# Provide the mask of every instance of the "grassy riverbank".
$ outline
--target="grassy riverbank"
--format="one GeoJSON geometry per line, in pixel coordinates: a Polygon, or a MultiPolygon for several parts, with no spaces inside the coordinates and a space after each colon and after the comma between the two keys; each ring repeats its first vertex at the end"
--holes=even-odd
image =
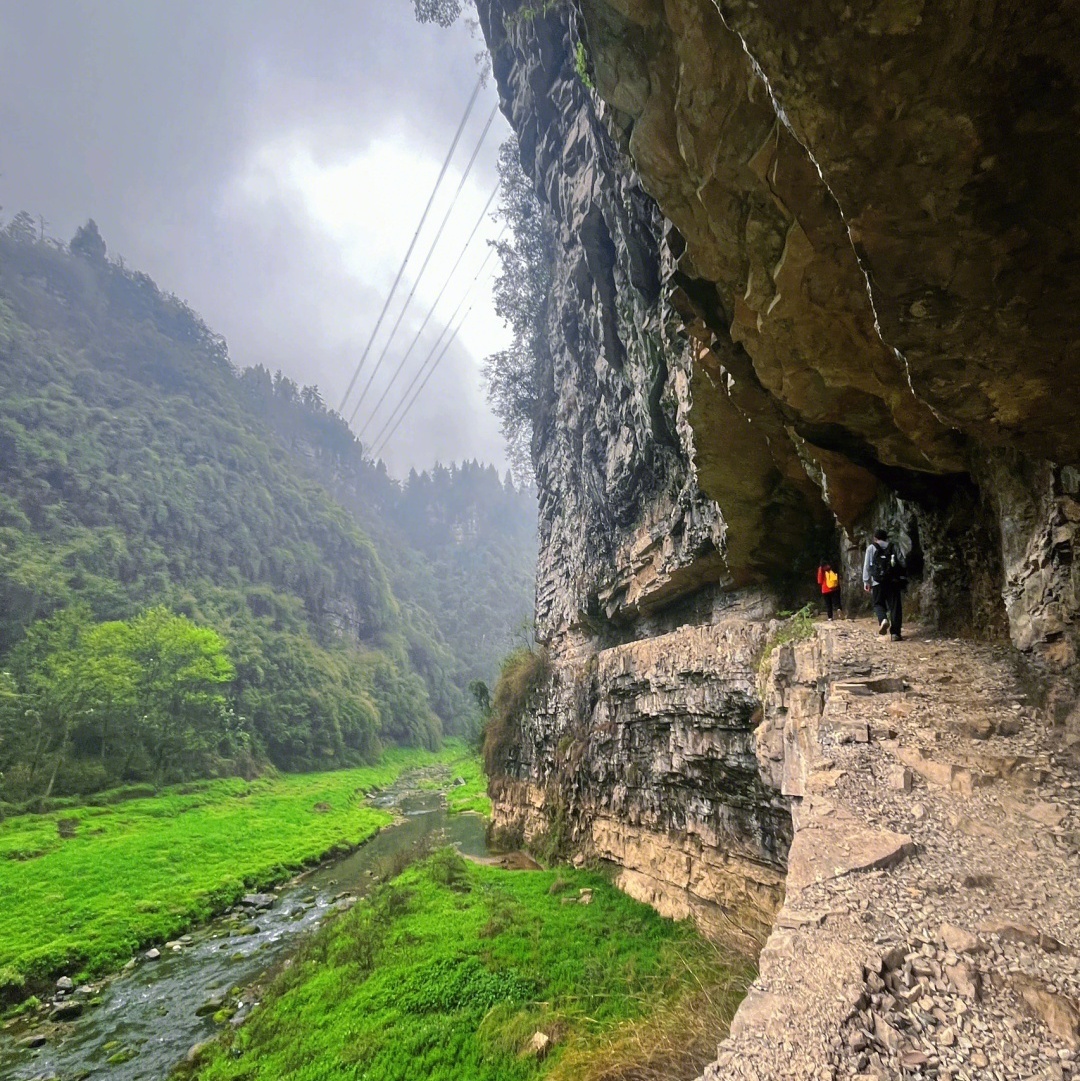
{"type": "Polygon", "coordinates": [[[597,874],[578,871],[508,872],[468,863],[447,850],[415,866],[317,934],[273,984],[249,1022],[206,1051],[197,1072],[200,1081],[360,1079],[367,1081],[509,1081],[546,1077],[559,1080],[692,1075],[715,1054],[716,1040],[752,975],[747,962],[725,960],[687,924],[674,924],[616,890],[597,874]],[[550,1054],[541,1060],[526,1050],[537,1031],[552,1038],[550,1054]],[[593,889],[592,904],[578,904],[580,888],[593,889]]]}
{"type": "MultiPolygon", "coordinates": [[[[460,743],[436,752],[392,749],[377,766],[325,773],[265,777],[248,783],[234,778],[166,788],[158,795],[105,806],[83,806],[43,815],[24,815],[0,821],[0,1001],[11,1000],[63,972],[78,978],[115,969],[140,947],[175,936],[237,900],[247,889],[268,885],[334,851],[354,847],[392,819],[389,813],[364,805],[364,793],[390,784],[407,769],[442,764],[451,776],[465,776],[470,756],[460,743]]],[[[453,791],[456,799],[480,800],[482,779],[477,768],[477,778],[453,791]]]]}

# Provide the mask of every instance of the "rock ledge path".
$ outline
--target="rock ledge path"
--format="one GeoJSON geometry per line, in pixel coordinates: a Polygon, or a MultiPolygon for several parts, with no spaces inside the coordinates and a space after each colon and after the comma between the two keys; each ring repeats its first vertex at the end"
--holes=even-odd
{"type": "Polygon", "coordinates": [[[764,691],[765,719],[756,736],[762,769],[792,801],[795,829],[784,905],[760,959],[760,973],[703,1081],[834,1081],[933,1078],[939,1081],[1070,1081],[1080,1075],[1080,746],[1055,729],[1027,694],[1007,649],[915,635],[900,644],[879,638],[865,621],[818,625],[813,639],[776,649],[764,691]]]}

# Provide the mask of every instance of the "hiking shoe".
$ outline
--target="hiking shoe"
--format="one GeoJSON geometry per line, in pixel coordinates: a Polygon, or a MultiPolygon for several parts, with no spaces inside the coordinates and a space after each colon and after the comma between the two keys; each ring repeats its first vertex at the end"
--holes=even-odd
{"type": "Polygon", "coordinates": [[[901,634],[891,634],[891,641],[898,642],[903,640],[903,639],[901,634]]]}
{"type": "Polygon", "coordinates": [[[880,622],[878,634],[880,635],[884,635],[888,633],[889,627],[889,623],[888,619],[884,619],[880,622]]]}

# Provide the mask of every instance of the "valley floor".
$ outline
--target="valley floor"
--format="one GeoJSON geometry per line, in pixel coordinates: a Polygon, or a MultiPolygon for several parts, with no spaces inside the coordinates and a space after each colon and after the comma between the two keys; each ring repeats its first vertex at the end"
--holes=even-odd
{"type": "Polygon", "coordinates": [[[277,979],[247,1022],[197,1054],[200,1081],[363,1078],[372,1081],[507,1081],[542,1077],[585,1080],[692,1076],[709,1057],[754,972],[747,960],[729,958],[699,936],[689,922],[674,923],[615,889],[601,874],[577,870],[507,871],[466,861],[447,849],[404,872],[316,934],[277,979]]]}
{"type": "Polygon", "coordinates": [[[275,883],[330,854],[354,847],[392,820],[391,813],[365,804],[365,793],[390,785],[406,770],[437,764],[463,781],[449,795],[451,810],[483,806],[484,781],[474,757],[460,744],[450,744],[441,751],[390,750],[378,766],[324,773],[270,776],[252,781],[229,779],[174,786],[156,796],[103,806],[80,806],[42,815],[24,814],[0,822],[0,1002],[16,1000],[64,973],[78,981],[117,968],[139,948],[175,937],[238,900],[246,891],[275,883]]]}
{"type": "Polygon", "coordinates": [[[817,626],[814,638],[777,655],[769,679],[766,708],[787,791],[797,797],[785,905],[760,960],[761,976],[741,1007],[707,1081],[846,1081],[931,1077],[941,1081],[1062,1081],[1076,1076],[1080,1044],[1080,807],[1077,745],[1053,725],[1019,678],[1008,650],[915,634],[902,644],[877,637],[867,620],[817,626]]]}

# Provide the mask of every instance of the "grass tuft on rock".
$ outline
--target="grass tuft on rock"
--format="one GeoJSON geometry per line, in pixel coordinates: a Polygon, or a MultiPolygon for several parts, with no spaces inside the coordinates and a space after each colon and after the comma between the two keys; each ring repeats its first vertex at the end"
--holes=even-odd
{"type": "Polygon", "coordinates": [[[520,720],[534,694],[551,675],[551,663],[546,648],[520,648],[509,655],[503,663],[492,699],[491,714],[485,727],[482,753],[486,772],[490,777],[504,772],[507,754],[517,738],[520,720]]]}
{"type": "Polygon", "coordinates": [[[809,639],[814,636],[813,606],[808,604],[797,611],[786,616],[778,628],[768,639],[758,665],[759,675],[764,675],[772,655],[777,648],[795,642],[809,639]]]}

